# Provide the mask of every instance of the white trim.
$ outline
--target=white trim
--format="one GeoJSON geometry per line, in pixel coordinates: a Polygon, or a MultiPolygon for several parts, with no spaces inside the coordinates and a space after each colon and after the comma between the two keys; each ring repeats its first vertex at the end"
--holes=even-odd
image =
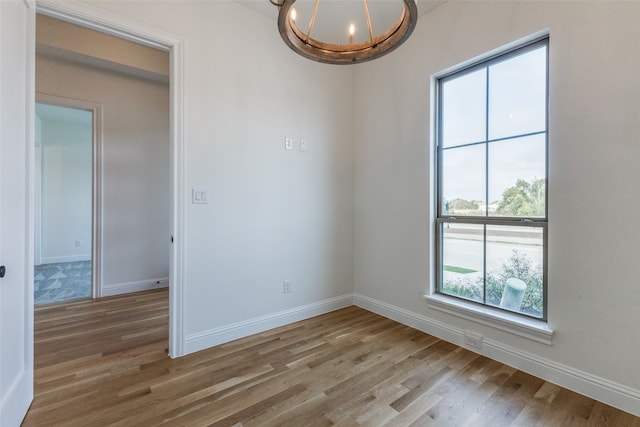
{"type": "Polygon", "coordinates": [[[49,16],[149,46],[170,52],[171,69],[170,82],[171,98],[170,96],[171,158],[171,234],[174,238],[174,243],[171,247],[170,256],[169,279],[170,284],[169,299],[169,356],[174,357],[184,356],[184,291],[184,208],[184,100],[184,42],[180,37],[137,21],[131,20],[97,7],[76,1],[66,1],[62,3],[49,0],[41,0],[36,3],[37,12],[49,16]]]}
{"type": "Polygon", "coordinates": [[[102,297],[124,294],[127,293],[136,292],[168,287],[169,285],[169,278],[164,276],[163,278],[159,278],[127,282],[112,284],[104,284],[102,288],[102,297]]]}
{"type": "Polygon", "coordinates": [[[495,341],[485,339],[485,348],[484,355],[490,358],[515,367],[523,371],[612,406],[640,417],[640,390],[576,369],[495,341]]]}
{"type": "Polygon", "coordinates": [[[353,305],[353,294],[348,294],[342,296],[329,299],[294,308],[239,322],[197,333],[188,335],[185,341],[185,350],[187,354],[205,349],[237,339],[263,332],[267,330],[271,329],[316,316],[340,309],[348,307],[353,305]]]}
{"type": "Polygon", "coordinates": [[[0,413],[0,426],[4,426],[21,425],[32,401],[33,397],[33,383],[34,385],[33,370],[25,369],[12,385],[7,389],[6,398],[1,400],[0,413]],[[21,398],[26,395],[32,396],[30,400],[24,402],[21,398]]]}
{"type": "Polygon", "coordinates": [[[84,261],[91,261],[91,254],[85,254],[83,255],[71,255],[67,256],[49,257],[42,257],[40,265],[45,264],[66,263],[84,261]]]}
{"type": "Polygon", "coordinates": [[[186,299],[185,294],[186,290],[184,284],[186,280],[184,267],[185,263],[185,217],[184,188],[185,182],[184,127],[185,117],[184,94],[184,45],[182,41],[175,41],[172,45],[170,61],[170,68],[171,125],[171,158],[170,162],[171,190],[173,197],[171,216],[171,228],[170,237],[172,250],[170,252],[170,273],[169,340],[169,357],[178,357],[185,354],[185,341],[186,315],[184,307],[186,299]]]}
{"type": "Polygon", "coordinates": [[[13,402],[16,406],[15,410],[20,411],[25,415],[33,400],[34,392],[34,300],[35,296],[34,287],[34,251],[33,246],[35,242],[35,205],[33,196],[35,189],[35,177],[33,168],[35,161],[35,43],[36,36],[35,31],[36,16],[34,0],[28,0],[26,3],[29,10],[27,14],[27,39],[26,52],[27,60],[25,74],[26,74],[25,113],[27,119],[26,142],[26,175],[26,217],[25,272],[24,301],[26,301],[24,314],[25,318],[24,353],[24,372],[22,376],[21,385],[15,390],[14,396],[19,393],[31,397],[27,402],[13,402]],[[27,404],[26,409],[21,403],[27,404]]]}
{"type": "Polygon", "coordinates": [[[68,0],[63,3],[49,0],[37,0],[37,13],[97,31],[140,44],[162,50],[168,51],[177,40],[177,37],[154,27],[124,17],[92,5],[83,3],[76,0],[68,0]]]}
{"type": "Polygon", "coordinates": [[[554,330],[548,327],[547,323],[511,314],[485,306],[478,305],[436,294],[431,295],[424,295],[423,297],[427,302],[428,307],[439,311],[459,317],[528,339],[551,346],[554,330]]]}
{"type": "Polygon", "coordinates": [[[433,319],[360,294],[354,294],[354,304],[360,307],[437,337],[543,379],[638,416],[640,416],[640,390],[635,389],[550,360],[485,337],[482,341],[479,349],[466,344],[464,337],[464,330],[433,319]]]}

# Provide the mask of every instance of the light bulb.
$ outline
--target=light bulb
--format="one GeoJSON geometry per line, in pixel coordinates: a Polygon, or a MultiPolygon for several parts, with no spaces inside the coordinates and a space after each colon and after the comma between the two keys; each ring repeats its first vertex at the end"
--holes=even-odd
{"type": "Polygon", "coordinates": [[[296,8],[291,8],[290,15],[291,19],[295,21],[297,17],[297,13],[295,9],[296,8]]]}
{"type": "Polygon", "coordinates": [[[349,33],[352,37],[354,35],[355,31],[355,26],[352,22],[349,27],[349,33]]]}

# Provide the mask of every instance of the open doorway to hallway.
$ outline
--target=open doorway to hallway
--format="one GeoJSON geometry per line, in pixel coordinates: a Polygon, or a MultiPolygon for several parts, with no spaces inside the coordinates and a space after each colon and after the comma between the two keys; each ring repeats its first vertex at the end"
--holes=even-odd
{"type": "MultiPolygon", "coordinates": [[[[92,176],[79,178],[83,185],[93,189],[92,239],[87,243],[90,249],[92,287],[91,296],[96,298],[169,286],[171,215],[172,202],[171,198],[169,53],[44,15],[38,15],[36,22],[36,91],[38,99],[47,98],[46,103],[73,106],[75,102],[93,105],[94,137],[101,142],[99,146],[94,146],[92,176]]],[[[66,273],[52,269],[48,272],[54,277],[47,287],[62,287],[62,282],[55,283],[66,273]]],[[[64,238],[74,247],[85,247],[85,239],[72,237],[67,233],[64,238]]],[[[82,270],[88,265],[74,264],[63,268],[82,270]]],[[[44,218],[43,225],[51,218],[44,218]]]]}

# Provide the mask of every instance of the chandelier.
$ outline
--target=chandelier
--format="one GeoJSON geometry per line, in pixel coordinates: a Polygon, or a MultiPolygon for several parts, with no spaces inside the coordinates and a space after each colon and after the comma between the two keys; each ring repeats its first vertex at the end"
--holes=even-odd
{"type": "Polygon", "coordinates": [[[306,5],[309,18],[305,31],[297,25],[302,19],[302,14],[294,6],[297,0],[268,0],[279,8],[278,27],[282,39],[292,50],[306,58],[320,62],[332,64],[354,64],[376,59],[394,50],[407,39],[415,27],[418,15],[416,0],[371,0],[371,6],[387,18],[376,17],[375,26],[383,25],[383,31],[376,33],[372,20],[369,1],[365,0],[361,3],[354,0],[334,0],[326,2],[320,7],[320,0],[300,0],[299,5],[301,11],[306,5]],[[314,27],[319,10],[324,11],[323,21],[338,21],[337,17],[349,20],[353,19],[345,29],[336,28],[337,23],[325,22],[325,33],[315,38],[314,27]],[[366,31],[357,32],[353,18],[343,17],[344,13],[362,16],[361,22],[366,23],[366,31]],[[355,4],[360,4],[359,11],[354,10],[355,4]],[[331,34],[327,34],[326,28],[331,28],[331,34]],[[390,7],[396,7],[396,15],[390,7]],[[335,13],[342,6],[343,11],[335,13]],[[391,22],[387,16],[391,14],[391,22]]]}

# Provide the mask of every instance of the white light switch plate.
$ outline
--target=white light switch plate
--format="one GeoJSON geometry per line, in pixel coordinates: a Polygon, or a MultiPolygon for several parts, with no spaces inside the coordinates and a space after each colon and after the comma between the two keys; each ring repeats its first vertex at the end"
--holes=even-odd
{"type": "Polygon", "coordinates": [[[308,144],[307,140],[303,139],[301,139],[300,142],[300,151],[303,152],[307,152],[308,150],[308,144]]]}
{"type": "Polygon", "coordinates": [[[193,188],[192,191],[192,203],[195,204],[208,204],[209,198],[207,189],[199,188],[193,188]]]}

